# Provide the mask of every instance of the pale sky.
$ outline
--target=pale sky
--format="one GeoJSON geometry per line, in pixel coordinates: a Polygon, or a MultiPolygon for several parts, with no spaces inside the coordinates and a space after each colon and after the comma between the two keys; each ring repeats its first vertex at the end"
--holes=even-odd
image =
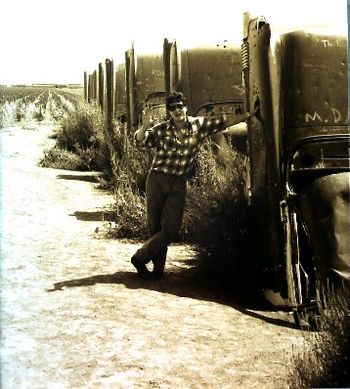
{"type": "Polygon", "coordinates": [[[0,84],[30,83],[82,83],[84,71],[92,72],[102,62],[107,58],[114,59],[115,63],[122,62],[125,50],[129,48],[133,41],[136,52],[161,52],[164,38],[176,39],[179,49],[206,44],[222,44],[225,40],[239,48],[242,37],[242,17],[244,12],[249,12],[254,16],[263,15],[270,24],[273,37],[278,37],[278,34],[298,29],[305,29],[335,35],[347,35],[347,0],[341,0],[172,0],[83,0],[0,0],[0,84]]]}

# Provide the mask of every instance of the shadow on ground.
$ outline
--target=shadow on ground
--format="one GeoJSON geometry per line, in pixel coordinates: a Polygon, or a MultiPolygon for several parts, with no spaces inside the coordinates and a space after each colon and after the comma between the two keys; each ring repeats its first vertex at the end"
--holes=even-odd
{"type": "Polygon", "coordinates": [[[99,175],[93,174],[80,174],[82,175],[77,174],[71,175],[73,174],[59,174],[61,175],[57,175],[57,179],[74,180],[87,182],[94,183],[98,183],[100,182],[99,175]]]}
{"type": "Polygon", "coordinates": [[[250,298],[238,296],[234,296],[226,290],[222,289],[209,280],[204,278],[195,266],[189,269],[182,269],[178,271],[167,272],[165,277],[160,281],[154,281],[144,280],[138,277],[137,273],[133,272],[123,271],[112,274],[101,274],[83,278],[67,280],[55,283],[52,289],[47,289],[47,292],[61,291],[67,288],[89,286],[97,284],[121,284],[130,289],[137,289],[142,288],[170,294],[182,297],[186,297],[201,300],[209,301],[229,306],[247,315],[264,321],[268,323],[284,327],[297,328],[294,324],[288,321],[278,318],[272,318],[264,314],[264,310],[270,312],[274,310],[272,306],[268,304],[260,298],[250,298]],[[252,311],[257,309],[259,312],[252,311]]]}
{"type": "Polygon", "coordinates": [[[78,220],[83,221],[104,221],[113,222],[117,220],[117,213],[114,211],[76,211],[72,214],[69,215],[71,216],[75,216],[78,220]]]}

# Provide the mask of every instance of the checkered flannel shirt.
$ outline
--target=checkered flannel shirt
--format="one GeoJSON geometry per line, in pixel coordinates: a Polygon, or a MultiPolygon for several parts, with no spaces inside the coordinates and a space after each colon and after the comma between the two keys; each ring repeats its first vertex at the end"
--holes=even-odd
{"type": "Polygon", "coordinates": [[[145,134],[145,138],[141,141],[138,141],[135,133],[136,144],[139,149],[151,148],[155,148],[155,152],[151,168],[156,171],[179,176],[188,173],[199,149],[204,139],[209,136],[225,129],[225,120],[221,117],[210,118],[198,117],[192,117],[188,116],[188,125],[184,132],[182,139],[177,136],[176,131],[170,120],[162,122],[147,130],[145,134]]]}

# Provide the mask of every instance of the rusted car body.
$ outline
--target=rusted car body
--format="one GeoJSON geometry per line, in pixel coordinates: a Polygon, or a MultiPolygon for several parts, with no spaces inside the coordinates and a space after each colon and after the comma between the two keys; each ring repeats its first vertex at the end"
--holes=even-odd
{"type": "Polygon", "coordinates": [[[284,34],[273,48],[270,42],[271,33],[269,24],[262,18],[250,18],[246,14],[245,33],[242,47],[243,69],[247,109],[251,108],[255,101],[259,102],[260,110],[258,116],[249,122],[248,135],[250,166],[250,202],[256,221],[261,271],[266,294],[275,305],[285,305],[299,309],[315,302],[317,288],[329,282],[336,285],[350,282],[349,147],[348,86],[347,63],[347,43],[345,38],[333,36],[322,36],[300,31],[284,34]]]}
{"type": "Polygon", "coordinates": [[[234,115],[236,111],[243,109],[243,92],[241,76],[241,60],[239,48],[227,46],[220,46],[218,47],[203,47],[183,50],[181,53],[181,68],[179,89],[185,94],[189,115],[203,114],[207,114],[211,112],[218,113],[223,112],[234,115]]]}
{"type": "Polygon", "coordinates": [[[125,63],[121,63],[116,66],[115,75],[115,111],[119,117],[121,115],[126,115],[126,106],[127,102],[126,89],[125,64],[125,63]]]}
{"type": "MultiPolygon", "coordinates": [[[[221,45],[200,47],[182,50],[180,56],[180,61],[181,65],[179,75],[178,90],[182,91],[185,97],[188,108],[188,114],[193,115],[208,116],[222,114],[234,116],[243,112],[244,108],[244,92],[242,84],[242,73],[240,49],[227,44],[221,45]]],[[[213,144],[215,145],[214,150],[219,157],[225,158],[226,150],[231,147],[231,143],[237,144],[242,143],[241,139],[237,142],[234,135],[227,137],[220,133],[212,136],[213,144]]],[[[243,143],[246,143],[246,132],[244,128],[243,134],[242,131],[237,132],[236,137],[243,138],[243,143]]]]}
{"type": "Polygon", "coordinates": [[[163,120],[165,113],[165,79],[163,54],[136,54],[133,48],[126,52],[126,78],[126,95],[128,126],[131,130],[135,130],[140,123],[142,110],[147,106],[152,111],[152,115],[155,121],[163,120]]]}

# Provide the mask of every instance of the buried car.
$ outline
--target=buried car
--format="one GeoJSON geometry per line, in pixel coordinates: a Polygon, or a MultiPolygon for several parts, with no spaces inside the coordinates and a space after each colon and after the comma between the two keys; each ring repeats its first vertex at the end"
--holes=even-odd
{"type": "Polygon", "coordinates": [[[256,218],[256,236],[263,255],[260,259],[259,267],[264,276],[263,284],[266,298],[275,305],[292,307],[295,311],[295,320],[299,323],[312,321],[312,316],[307,313],[317,308],[319,291],[331,283],[333,287],[350,286],[350,273],[349,162],[349,126],[347,84],[347,42],[345,37],[319,35],[303,31],[296,31],[284,34],[273,47],[270,41],[271,35],[270,27],[264,18],[253,18],[245,14],[245,34],[242,46],[242,66],[246,92],[246,104],[248,108],[258,100],[260,107],[259,116],[251,120],[248,126],[248,135],[250,166],[250,181],[249,185],[251,209],[256,218]]]}

